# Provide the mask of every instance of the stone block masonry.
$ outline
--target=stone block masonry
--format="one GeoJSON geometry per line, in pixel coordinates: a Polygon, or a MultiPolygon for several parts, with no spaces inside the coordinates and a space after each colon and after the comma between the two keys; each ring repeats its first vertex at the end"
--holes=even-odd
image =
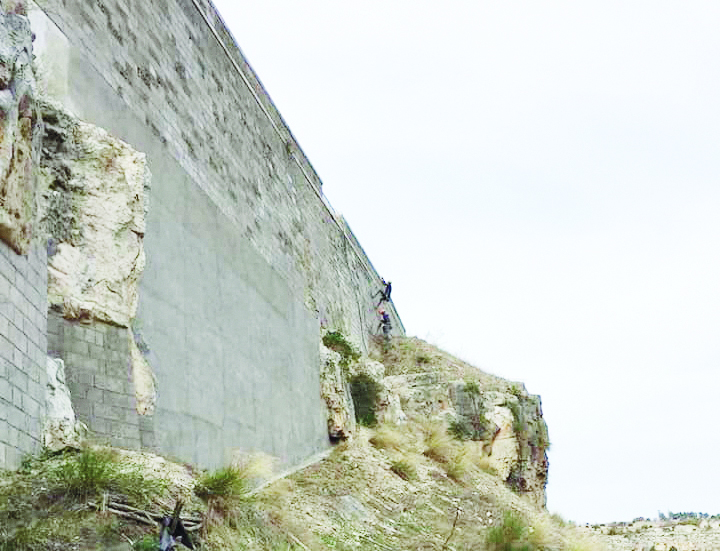
{"type": "MultiPolygon", "coordinates": [[[[67,384],[70,391],[74,410],[78,419],[87,425],[96,440],[123,448],[138,449],[141,445],[141,431],[139,418],[134,407],[134,388],[132,382],[129,363],[128,329],[100,322],[84,323],[66,320],[58,312],[50,311],[48,315],[48,356],[64,359],[67,384]]],[[[146,447],[152,447],[153,439],[151,433],[145,435],[146,447]]]]}
{"type": "MultiPolygon", "coordinates": [[[[364,349],[368,332],[376,329],[377,321],[371,296],[381,289],[381,280],[342,217],[335,214],[323,196],[321,181],[209,0],[155,0],[151,2],[129,2],[125,0],[38,0],[40,6],[58,26],[69,42],[64,103],[84,119],[106,129],[148,155],[155,186],[165,167],[153,167],[152,150],[159,146],[174,158],[185,173],[208,197],[239,236],[251,244],[280,275],[329,328],[351,333],[364,349]],[[131,118],[136,119],[157,145],[151,144],[134,127],[131,118]],[[98,87],[87,85],[98,80],[98,87]]],[[[388,308],[396,333],[404,334],[402,323],[391,303],[388,308]]]]}
{"type": "MultiPolygon", "coordinates": [[[[342,217],[335,214],[323,196],[321,182],[210,3],[205,0],[93,0],[37,0],[52,24],[33,24],[38,55],[62,96],[58,98],[81,119],[103,128],[146,155],[151,178],[143,244],[147,260],[139,287],[137,314],[132,324],[156,379],[157,398],[154,414],[130,419],[134,403],[128,386],[122,387],[97,358],[90,337],[61,320],[63,336],[55,329],[53,350],[65,360],[79,415],[98,433],[113,438],[115,429],[130,447],[143,446],[211,469],[227,463],[236,450],[262,450],[279,458],[284,466],[295,465],[329,446],[326,408],[320,396],[320,327],[346,332],[364,349],[378,324],[375,310],[382,281],[342,217]],[[41,25],[57,34],[53,40],[45,40],[41,25]],[[127,413],[122,426],[120,407],[127,413]]],[[[391,303],[388,309],[397,335],[405,332],[391,303]]],[[[103,342],[103,359],[118,352],[103,342]]]]}
{"type": "Polygon", "coordinates": [[[19,255],[0,239],[0,468],[16,468],[25,454],[37,452],[40,448],[41,425],[45,410],[46,360],[47,341],[46,337],[47,321],[46,309],[47,267],[45,248],[36,242],[32,244],[28,255],[19,255]]]}

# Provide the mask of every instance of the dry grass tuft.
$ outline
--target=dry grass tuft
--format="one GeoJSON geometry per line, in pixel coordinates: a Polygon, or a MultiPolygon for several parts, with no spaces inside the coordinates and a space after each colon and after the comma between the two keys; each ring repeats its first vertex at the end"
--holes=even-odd
{"type": "Polygon", "coordinates": [[[418,462],[416,457],[412,454],[407,454],[403,455],[399,455],[391,460],[391,465],[390,470],[405,480],[410,481],[415,481],[418,477],[418,462]]]}
{"type": "Polygon", "coordinates": [[[425,445],[424,455],[442,464],[448,463],[455,455],[457,446],[452,437],[448,435],[444,424],[440,423],[428,423],[423,428],[425,433],[425,437],[424,441],[425,445]]]}
{"type": "Polygon", "coordinates": [[[385,424],[379,426],[375,429],[374,434],[370,437],[369,442],[378,449],[395,450],[399,451],[404,447],[409,436],[407,433],[402,432],[400,428],[394,425],[385,424]]]}

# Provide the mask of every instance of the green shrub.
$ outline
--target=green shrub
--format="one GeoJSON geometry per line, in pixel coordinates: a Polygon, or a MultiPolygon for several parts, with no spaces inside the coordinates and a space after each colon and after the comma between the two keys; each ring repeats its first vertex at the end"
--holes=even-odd
{"type": "Polygon", "coordinates": [[[477,381],[470,379],[466,379],[464,386],[464,391],[473,398],[476,398],[480,396],[480,389],[479,385],[477,381]]]}
{"type": "Polygon", "coordinates": [[[123,495],[143,504],[148,503],[153,497],[167,489],[167,484],[161,480],[153,479],[144,477],[139,468],[127,465],[121,465],[112,451],[87,447],[78,453],[72,454],[68,457],[58,466],[50,472],[48,477],[52,493],[66,496],[80,501],[97,497],[103,492],[108,492],[123,495]]]}
{"type": "Polygon", "coordinates": [[[374,427],[377,423],[376,410],[380,388],[378,384],[368,376],[364,374],[359,374],[350,379],[350,388],[357,422],[362,425],[370,427],[374,427]]]}
{"type": "Polygon", "coordinates": [[[207,501],[214,500],[220,500],[227,501],[238,500],[244,497],[248,492],[246,481],[242,476],[238,468],[233,467],[225,467],[204,475],[199,479],[194,489],[195,494],[202,499],[207,501]]]}
{"type": "Polygon", "coordinates": [[[448,432],[458,440],[471,440],[475,434],[475,432],[470,419],[465,416],[459,416],[451,421],[450,422],[448,432]]]}
{"type": "Polygon", "coordinates": [[[505,511],[502,523],[496,526],[489,528],[487,532],[486,540],[489,551],[534,551],[538,548],[528,540],[528,528],[524,521],[515,513],[511,511],[505,511]]]}
{"type": "Polygon", "coordinates": [[[322,338],[323,345],[340,354],[341,358],[340,363],[341,367],[347,368],[350,363],[360,358],[360,354],[353,344],[349,342],[343,334],[339,332],[327,332],[322,338]]]}

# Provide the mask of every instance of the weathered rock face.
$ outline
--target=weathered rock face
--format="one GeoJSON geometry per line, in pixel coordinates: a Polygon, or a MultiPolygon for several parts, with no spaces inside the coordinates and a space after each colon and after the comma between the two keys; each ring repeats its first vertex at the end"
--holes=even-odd
{"type": "Polygon", "coordinates": [[[34,168],[38,162],[42,137],[42,121],[35,103],[35,79],[32,68],[32,37],[29,21],[26,17],[12,13],[5,14],[0,12],[0,237],[5,241],[19,254],[26,254],[31,239],[35,200],[35,189],[34,168]]]}
{"type": "Polygon", "coordinates": [[[141,415],[151,415],[154,413],[157,396],[156,387],[156,381],[153,371],[139,347],[135,339],[132,329],[128,327],[128,335],[133,384],[134,385],[136,409],[137,413],[141,415]]]}
{"type": "Polygon", "coordinates": [[[47,357],[46,419],[43,429],[42,440],[44,446],[52,451],[58,451],[68,447],[79,448],[88,429],[81,422],[77,421],[72,405],[70,392],[66,384],[64,364],[63,360],[47,357]]]}
{"type": "Polygon", "coordinates": [[[329,349],[320,343],[320,371],[321,395],[327,406],[328,426],[328,433],[331,440],[336,442],[350,438],[355,432],[356,428],[355,413],[350,393],[341,365],[341,357],[339,353],[329,349]]]}
{"type": "Polygon", "coordinates": [[[41,105],[46,128],[43,144],[40,176],[42,183],[41,217],[44,228],[51,240],[48,261],[48,299],[51,306],[60,310],[67,319],[93,319],[127,327],[136,313],[138,284],[145,262],[143,243],[150,176],[144,155],[99,128],[75,119],[58,105],[43,101],[41,105]]]}
{"type": "Polygon", "coordinates": [[[482,439],[490,450],[490,461],[498,476],[507,482],[514,490],[528,497],[539,506],[545,506],[545,489],[548,465],[546,450],[549,445],[546,426],[542,414],[539,397],[528,394],[523,385],[511,382],[504,387],[495,382],[480,381],[474,384],[470,380],[456,381],[450,384],[450,398],[455,410],[456,420],[467,419],[479,419],[484,431],[482,439]]]}
{"type": "Polygon", "coordinates": [[[378,348],[374,353],[377,358],[382,360],[389,374],[382,380],[389,392],[398,396],[404,413],[413,418],[441,419],[461,430],[467,431],[466,437],[481,441],[490,461],[498,476],[516,491],[540,506],[546,503],[545,490],[548,468],[546,451],[549,445],[546,425],[542,415],[540,397],[528,394],[522,384],[511,382],[486,373],[418,339],[412,338],[394,338],[390,349],[383,352],[378,348]]]}
{"type": "Polygon", "coordinates": [[[352,362],[349,366],[348,373],[350,381],[360,378],[364,378],[369,381],[373,382],[375,390],[375,399],[374,410],[377,421],[381,423],[400,424],[406,421],[407,417],[404,412],[401,405],[399,396],[388,382],[385,376],[386,370],[384,365],[377,361],[362,357],[358,361],[352,362]]]}

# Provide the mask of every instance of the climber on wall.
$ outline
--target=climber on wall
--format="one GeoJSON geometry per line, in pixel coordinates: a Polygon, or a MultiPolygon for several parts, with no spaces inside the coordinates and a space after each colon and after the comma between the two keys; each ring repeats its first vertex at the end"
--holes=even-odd
{"type": "Polygon", "coordinates": [[[384,288],[377,292],[374,296],[380,295],[380,300],[378,306],[384,302],[390,302],[390,295],[392,290],[392,286],[391,282],[386,282],[383,278],[382,281],[384,288]]]}
{"type": "Polygon", "coordinates": [[[392,330],[391,320],[387,312],[381,307],[378,311],[380,318],[380,322],[376,332],[379,332],[381,328],[384,335],[386,339],[388,339],[392,330]]]}

